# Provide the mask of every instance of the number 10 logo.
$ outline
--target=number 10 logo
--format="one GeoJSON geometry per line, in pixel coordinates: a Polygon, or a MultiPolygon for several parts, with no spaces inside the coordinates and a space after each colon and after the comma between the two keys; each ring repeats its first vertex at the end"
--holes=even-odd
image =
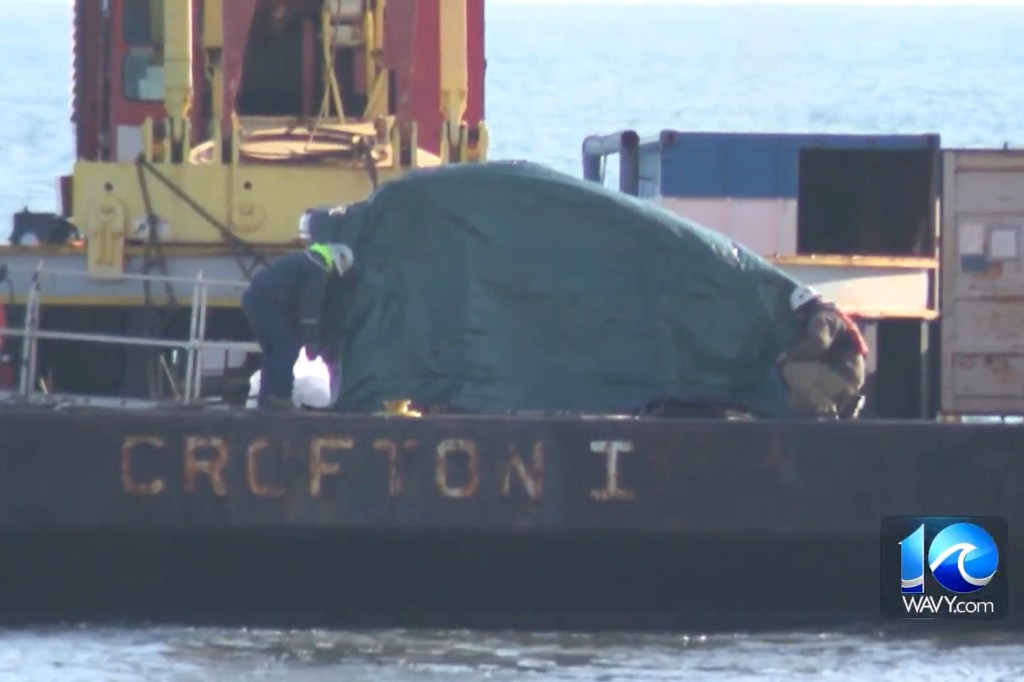
{"type": "MultiPolygon", "coordinates": [[[[936,534],[928,549],[928,566],[936,581],[948,591],[962,594],[974,592],[988,584],[996,573],[999,561],[997,547],[990,534],[977,525],[963,522],[947,526],[936,534]]],[[[925,527],[923,524],[899,543],[901,555],[901,593],[924,593],[925,527]]]]}

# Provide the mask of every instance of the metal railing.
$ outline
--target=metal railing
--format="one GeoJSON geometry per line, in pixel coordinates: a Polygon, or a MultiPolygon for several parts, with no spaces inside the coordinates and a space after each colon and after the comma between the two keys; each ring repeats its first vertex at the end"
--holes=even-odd
{"type": "Polygon", "coordinates": [[[38,368],[38,345],[40,339],[102,343],[184,350],[186,354],[184,387],[179,400],[186,405],[194,404],[201,396],[203,375],[200,354],[204,350],[215,349],[260,352],[258,344],[251,342],[205,339],[209,292],[212,287],[243,289],[249,284],[245,281],[205,279],[201,269],[195,278],[123,273],[118,278],[143,282],[192,284],[190,331],[187,339],[165,339],[113,334],[102,334],[44,329],[40,328],[42,300],[41,280],[43,274],[85,277],[87,273],[75,270],[47,269],[41,259],[33,272],[29,290],[26,297],[24,326],[21,330],[8,328],[3,331],[3,336],[23,338],[18,395],[25,400],[31,399],[36,391],[38,368]]]}

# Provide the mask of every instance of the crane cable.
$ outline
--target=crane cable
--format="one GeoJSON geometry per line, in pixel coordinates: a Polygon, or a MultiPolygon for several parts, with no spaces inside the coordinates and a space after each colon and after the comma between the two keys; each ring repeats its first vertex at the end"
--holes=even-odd
{"type": "Polygon", "coordinates": [[[231,229],[211,214],[176,184],[140,155],[137,159],[137,165],[150,173],[178,198],[188,205],[195,213],[218,231],[228,246],[232,248],[232,252],[246,281],[250,281],[255,265],[265,265],[268,260],[250,244],[236,235],[231,229]],[[242,261],[243,255],[252,258],[253,262],[248,265],[242,261]]]}
{"type": "MultiPolygon", "coordinates": [[[[136,164],[136,172],[144,205],[146,217],[147,235],[143,262],[142,275],[149,275],[155,265],[166,279],[170,276],[165,253],[157,232],[159,219],[154,210],[142,165],[136,164]]],[[[144,299],[142,325],[142,336],[157,338],[162,338],[178,306],[178,302],[169,278],[164,280],[164,288],[167,299],[161,315],[154,304],[151,283],[147,276],[143,281],[144,299]]],[[[160,351],[154,348],[146,348],[145,377],[147,392],[151,399],[157,399],[158,374],[159,370],[157,361],[160,351]]]]}
{"type": "MultiPolygon", "coordinates": [[[[265,258],[206,211],[191,197],[151,164],[140,154],[136,160],[136,171],[146,213],[147,235],[142,274],[148,275],[155,265],[166,278],[170,276],[162,241],[157,234],[158,218],[153,206],[145,172],[150,172],[173,193],[220,232],[229,246],[246,281],[251,281],[252,271],[257,263],[266,263],[265,258]],[[253,257],[254,263],[248,266],[242,259],[242,252],[246,252],[253,257]]],[[[143,335],[161,339],[175,312],[180,308],[169,278],[165,280],[165,292],[167,300],[163,307],[163,315],[159,314],[154,303],[150,279],[143,279],[144,298],[142,327],[143,335]]],[[[151,399],[157,399],[157,387],[160,368],[158,362],[159,350],[147,349],[145,378],[147,391],[151,399]]]]}

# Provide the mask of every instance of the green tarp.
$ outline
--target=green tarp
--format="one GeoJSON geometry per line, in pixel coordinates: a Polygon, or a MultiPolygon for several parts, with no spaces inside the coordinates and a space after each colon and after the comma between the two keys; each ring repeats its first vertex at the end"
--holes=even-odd
{"type": "Polygon", "coordinates": [[[472,413],[539,411],[622,413],[662,400],[737,405],[759,414],[778,412],[781,395],[771,383],[773,361],[789,342],[794,324],[786,302],[795,282],[777,268],[722,235],[679,218],[651,204],[532,163],[496,162],[417,171],[387,183],[329,227],[331,238],[350,244],[356,257],[354,271],[328,294],[324,335],[341,361],[343,389],[335,408],[341,411],[379,411],[384,400],[411,399],[417,406],[441,406],[472,413]]]}

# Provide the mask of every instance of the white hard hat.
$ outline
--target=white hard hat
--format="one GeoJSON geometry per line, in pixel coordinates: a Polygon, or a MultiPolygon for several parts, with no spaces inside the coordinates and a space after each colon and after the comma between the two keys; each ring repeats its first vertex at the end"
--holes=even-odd
{"type": "Polygon", "coordinates": [[[814,300],[820,299],[821,295],[812,287],[805,285],[801,285],[794,289],[790,297],[790,304],[791,310],[795,311],[804,305],[814,300]]]}
{"type": "Polygon", "coordinates": [[[348,205],[321,205],[308,208],[302,213],[299,219],[298,230],[300,240],[304,242],[321,242],[325,240],[324,231],[330,229],[331,223],[324,218],[336,218],[344,215],[347,211],[348,205]]]}
{"type": "Polygon", "coordinates": [[[328,244],[331,255],[332,261],[339,275],[343,275],[351,268],[354,263],[354,255],[350,248],[344,244],[328,244]]]}
{"type": "Polygon", "coordinates": [[[300,216],[299,225],[299,236],[300,240],[307,242],[311,240],[311,232],[310,223],[313,213],[313,209],[308,209],[300,216]]]}

